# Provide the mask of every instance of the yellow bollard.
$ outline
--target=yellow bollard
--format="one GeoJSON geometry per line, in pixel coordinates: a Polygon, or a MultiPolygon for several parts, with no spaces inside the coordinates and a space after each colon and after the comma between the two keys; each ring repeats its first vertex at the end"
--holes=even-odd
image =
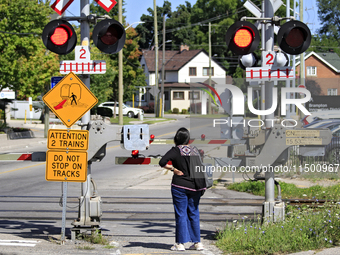
{"type": "Polygon", "coordinates": [[[26,123],[27,109],[26,111],[25,109],[25,115],[24,124],[26,124],[26,123]]]}

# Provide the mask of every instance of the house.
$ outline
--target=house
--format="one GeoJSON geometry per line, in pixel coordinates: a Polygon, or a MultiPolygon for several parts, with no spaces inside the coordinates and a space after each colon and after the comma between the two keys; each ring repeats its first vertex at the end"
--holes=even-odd
{"type": "MultiPolygon", "coordinates": [[[[305,62],[305,73],[306,83],[308,90],[308,82],[312,81],[319,85],[321,90],[319,95],[331,95],[333,96],[340,95],[340,58],[337,54],[333,52],[321,53],[317,53],[313,51],[306,54],[304,58],[305,62]]],[[[300,62],[296,62],[296,67],[297,77],[300,77],[300,62]]]]}
{"type": "MultiPolygon", "coordinates": [[[[164,68],[165,72],[164,85],[164,110],[167,111],[171,109],[177,108],[181,111],[190,107],[192,103],[199,103],[206,102],[207,94],[204,89],[204,85],[196,83],[200,82],[208,83],[209,77],[209,57],[207,52],[203,49],[193,50],[189,50],[190,47],[182,45],[179,51],[165,51],[165,63],[164,68]]],[[[142,67],[147,77],[146,81],[148,85],[146,89],[149,93],[146,93],[146,98],[143,99],[148,102],[153,102],[161,87],[162,52],[163,51],[159,51],[158,64],[159,74],[158,84],[155,84],[155,50],[142,50],[143,54],[140,61],[142,67]]],[[[226,69],[212,57],[211,64],[211,74],[212,84],[220,79],[225,83],[226,73],[226,69]]],[[[202,108],[201,114],[205,114],[205,110],[202,108]]]]}

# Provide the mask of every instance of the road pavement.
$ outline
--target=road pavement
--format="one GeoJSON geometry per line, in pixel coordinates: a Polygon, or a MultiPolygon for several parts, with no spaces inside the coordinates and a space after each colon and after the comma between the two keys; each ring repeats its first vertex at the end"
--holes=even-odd
{"type": "MultiPolygon", "coordinates": [[[[198,254],[223,254],[214,244],[213,235],[218,230],[223,229],[225,222],[221,221],[213,222],[205,221],[201,222],[202,236],[202,241],[207,249],[201,252],[197,251],[173,252],[169,250],[174,241],[174,221],[170,218],[165,217],[166,220],[158,221],[148,221],[144,219],[132,219],[136,216],[131,215],[128,221],[123,219],[113,221],[105,220],[105,214],[101,223],[102,233],[112,241],[111,245],[116,247],[110,249],[106,248],[102,245],[90,245],[86,242],[79,240],[75,241],[71,241],[69,235],[64,245],[60,245],[60,232],[61,220],[52,221],[16,219],[0,220],[0,254],[83,254],[187,254],[191,255],[198,254]]],[[[169,184],[171,180],[171,175],[163,173],[136,184],[127,189],[122,189],[118,187],[106,190],[100,190],[103,197],[112,195],[113,190],[115,190],[115,196],[123,198],[143,196],[144,197],[158,197],[164,199],[168,199],[171,197],[169,188],[169,184]]],[[[29,124],[23,124],[22,121],[12,121],[8,124],[15,127],[24,127],[31,128],[35,134],[35,138],[31,138],[12,140],[1,140],[0,153],[20,152],[27,152],[38,149],[46,149],[46,138],[44,138],[43,128],[42,124],[35,123],[29,124]]],[[[257,197],[249,194],[230,191],[225,190],[222,185],[216,189],[211,189],[207,191],[202,200],[216,198],[247,198],[252,199],[257,197]]],[[[336,247],[319,251],[306,251],[293,254],[301,255],[318,254],[322,255],[335,254],[340,254],[340,247],[336,247]]],[[[142,206],[139,210],[143,210],[147,207],[150,215],[152,209],[156,212],[165,208],[161,205],[155,205],[154,209],[149,205],[142,206]]],[[[232,182],[233,176],[223,176],[224,182],[232,182]]],[[[70,231],[71,221],[73,220],[67,219],[67,231],[70,231]]],[[[234,182],[240,179],[234,177],[234,182]]],[[[306,182],[300,185],[310,185],[306,182]]],[[[222,153],[216,151],[211,153],[222,153]]]]}

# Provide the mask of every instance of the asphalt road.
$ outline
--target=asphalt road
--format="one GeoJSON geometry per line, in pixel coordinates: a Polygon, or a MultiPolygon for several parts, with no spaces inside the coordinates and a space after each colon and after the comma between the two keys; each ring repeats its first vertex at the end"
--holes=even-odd
{"type": "MultiPolygon", "coordinates": [[[[162,170],[159,166],[127,165],[115,165],[115,156],[130,156],[130,151],[122,150],[118,141],[107,144],[107,156],[100,162],[92,163],[92,177],[97,187],[97,195],[101,196],[103,214],[100,225],[103,234],[115,242],[117,248],[106,250],[99,246],[94,246],[95,250],[85,251],[90,254],[161,254],[167,253],[174,242],[174,217],[170,191],[172,172],[162,170]]],[[[0,175],[0,245],[2,240],[24,240],[40,242],[32,247],[9,245],[0,246],[5,251],[20,254],[71,254],[84,253],[77,248],[82,244],[70,242],[72,223],[78,216],[79,197],[81,193],[82,184],[69,182],[68,187],[66,231],[67,240],[66,245],[54,248],[60,237],[61,227],[62,208],[60,204],[62,193],[62,186],[60,182],[45,181],[45,162],[24,162],[1,162],[0,175]]],[[[216,230],[223,229],[227,220],[239,219],[243,217],[254,217],[254,212],[260,214],[263,198],[252,195],[224,190],[221,184],[221,188],[211,189],[203,196],[200,209],[201,215],[202,240],[207,249],[203,252],[185,254],[220,254],[219,250],[214,246],[212,237],[216,230]]],[[[186,127],[191,130],[192,138],[200,138],[201,134],[205,132],[206,137],[216,138],[218,132],[212,128],[211,120],[205,120],[181,118],[176,121],[150,126],[150,134],[154,134],[156,138],[172,138],[179,127],[186,127]]],[[[46,151],[46,144],[40,143],[33,145],[23,138],[21,152],[46,151]]],[[[148,151],[141,152],[144,156],[163,154],[173,145],[151,145],[148,151]]],[[[208,152],[215,148],[206,146],[204,150],[208,152]]],[[[221,173],[216,173],[215,178],[219,178],[221,173]]],[[[19,152],[20,147],[12,150],[19,152]]]]}

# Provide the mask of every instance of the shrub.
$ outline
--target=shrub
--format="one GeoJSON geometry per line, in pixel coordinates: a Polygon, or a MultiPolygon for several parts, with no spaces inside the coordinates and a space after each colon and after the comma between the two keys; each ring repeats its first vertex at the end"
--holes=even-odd
{"type": "Polygon", "coordinates": [[[179,113],[179,109],[177,108],[173,108],[172,112],[175,114],[178,114],[179,113]]]}
{"type": "Polygon", "coordinates": [[[155,103],[151,102],[146,106],[139,107],[146,113],[154,113],[154,104],[155,103]]]}
{"type": "Polygon", "coordinates": [[[182,113],[181,111],[182,114],[187,114],[187,109],[182,109],[182,113]]]}

